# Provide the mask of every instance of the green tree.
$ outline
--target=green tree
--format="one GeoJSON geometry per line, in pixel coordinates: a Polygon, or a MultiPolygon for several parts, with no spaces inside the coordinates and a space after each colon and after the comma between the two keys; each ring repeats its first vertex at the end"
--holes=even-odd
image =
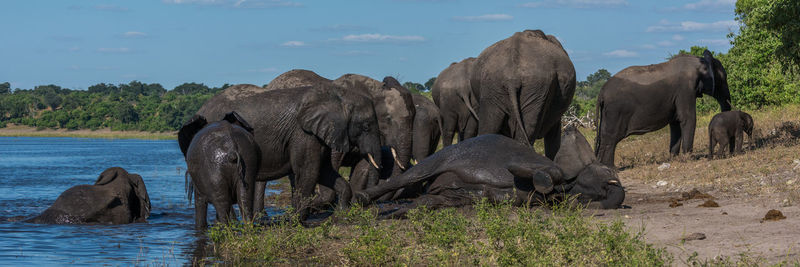
{"type": "Polygon", "coordinates": [[[436,78],[437,77],[433,77],[424,83],[425,90],[430,91],[435,82],[436,78]]]}
{"type": "Polygon", "coordinates": [[[10,94],[11,92],[10,87],[10,83],[8,82],[3,82],[5,83],[0,83],[0,94],[10,94]]]}

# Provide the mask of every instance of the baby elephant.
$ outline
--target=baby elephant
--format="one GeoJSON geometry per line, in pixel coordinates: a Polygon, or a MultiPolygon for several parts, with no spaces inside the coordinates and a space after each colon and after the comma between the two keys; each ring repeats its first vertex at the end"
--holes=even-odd
{"type": "Polygon", "coordinates": [[[70,188],[63,192],[50,207],[41,214],[26,221],[30,223],[57,224],[124,224],[136,222],[145,222],[150,213],[150,200],[142,177],[137,174],[132,174],[119,167],[111,167],[102,172],[93,185],[78,185],[70,188]]]}
{"type": "Polygon", "coordinates": [[[225,115],[223,120],[208,124],[204,117],[196,115],[182,127],[179,140],[189,140],[178,142],[187,162],[186,185],[187,196],[190,202],[193,195],[195,199],[195,220],[196,228],[203,229],[207,227],[207,207],[209,203],[215,205],[217,221],[223,223],[236,218],[232,208],[234,203],[238,204],[242,220],[251,220],[254,215],[253,208],[255,181],[260,160],[260,152],[253,136],[253,128],[236,113],[232,112],[225,115]]]}
{"type": "Polygon", "coordinates": [[[727,111],[715,115],[709,124],[708,133],[709,131],[709,159],[713,159],[716,144],[720,145],[722,154],[726,153],[724,148],[728,147],[731,155],[742,152],[743,136],[743,132],[747,133],[752,144],[752,133],[754,125],[752,117],[747,113],[740,111],[727,111]]]}

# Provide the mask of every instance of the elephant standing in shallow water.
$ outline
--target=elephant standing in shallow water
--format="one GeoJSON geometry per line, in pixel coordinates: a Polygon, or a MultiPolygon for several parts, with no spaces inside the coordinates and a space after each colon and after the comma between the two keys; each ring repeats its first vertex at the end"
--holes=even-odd
{"type": "Polygon", "coordinates": [[[498,135],[486,135],[475,137],[445,148],[427,158],[407,171],[383,184],[353,194],[360,202],[369,202],[385,194],[413,184],[427,182],[424,194],[414,200],[412,204],[396,212],[393,216],[402,214],[419,205],[425,205],[430,208],[466,205],[471,203],[477,198],[486,198],[492,202],[510,201],[515,205],[534,204],[538,201],[544,201],[558,197],[577,196],[577,201],[595,208],[611,209],[620,207],[625,198],[625,193],[614,170],[596,162],[590,145],[576,129],[572,128],[565,131],[560,150],[554,162],[536,153],[528,146],[506,137],[498,135]]]}
{"type": "Polygon", "coordinates": [[[253,135],[253,128],[234,111],[225,115],[223,120],[209,124],[204,117],[196,115],[182,127],[181,140],[191,140],[187,145],[185,141],[180,143],[187,165],[186,182],[187,195],[190,201],[194,195],[195,201],[195,227],[199,229],[205,229],[207,225],[207,210],[208,204],[213,204],[216,211],[217,222],[224,223],[236,218],[233,209],[233,203],[238,204],[240,213],[242,219],[248,221],[254,217],[253,205],[255,181],[260,161],[260,151],[253,135]]]}
{"type": "Polygon", "coordinates": [[[55,224],[124,224],[138,222],[145,222],[150,213],[151,207],[149,197],[143,179],[137,174],[132,174],[119,167],[111,167],[102,172],[93,185],[80,185],[72,187],[63,192],[48,209],[41,214],[26,221],[32,223],[55,224]]]}
{"type": "Polygon", "coordinates": [[[723,112],[731,109],[730,98],[726,72],[719,60],[715,59],[707,49],[703,57],[681,54],[663,63],[645,66],[634,66],[624,69],[613,76],[604,84],[597,98],[597,132],[595,152],[600,161],[609,166],[614,166],[614,161],[616,146],[624,138],[631,135],[638,135],[658,130],[669,124],[670,130],[670,153],[675,156],[681,151],[687,153],[692,151],[696,121],[696,99],[704,94],[710,95],[716,99],[723,112]]]}

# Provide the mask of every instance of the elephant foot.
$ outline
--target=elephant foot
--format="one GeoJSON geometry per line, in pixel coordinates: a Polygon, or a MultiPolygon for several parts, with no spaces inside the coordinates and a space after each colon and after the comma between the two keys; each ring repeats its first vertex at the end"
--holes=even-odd
{"type": "Polygon", "coordinates": [[[357,192],[353,192],[353,194],[352,198],[354,203],[357,203],[361,205],[365,205],[369,203],[370,203],[371,199],[368,193],[367,193],[363,191],[355,191],[357,192]]]}

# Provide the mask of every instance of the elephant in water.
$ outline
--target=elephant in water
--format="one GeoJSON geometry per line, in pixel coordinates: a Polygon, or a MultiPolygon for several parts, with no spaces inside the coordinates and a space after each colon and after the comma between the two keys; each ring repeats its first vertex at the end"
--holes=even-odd
{"type": "Polygon", "coordinates": [[[205,229],[207,225],[207,209],[209,203],[214,205],[218,222],[225,223],[229,220],[236,218],[232,208],[234,203],[238,204],[242,220],[250,220],[254,217],[253,208],[255,181],[260,161],[260,151],[253,135],[253,128],[234,111],[225,115],[223,120],[209,124],[204,117],[196,115],[182,127],[182,140],[191,140],[190,144],[181,143],[181,148],[187,164],[186,185],[188,199],[195,198],[195,226],[199,229],[205,229]]]}
{"type": "Polygon", "coordinates": [[[567,53],[555,36],[545,34],[540,30],[526,30],[517,33],[488,47],[479,55],[474,64],[470,83],[473,88],[478,88],[480,98],[478,114],[479,120],[478,134],[503,134],[528,145],[532,145],[536,139],[545,138],[545,155],[552,160],[559,149],[561,132],[561,117],[568,108],[572,100],[576,86],[576,76],[574,67],[567,53]]]}
{"type": "Polygon", "coordinates": [[[441,113],[442,119],[442,142],[445,147],[452,144],[454,135],[458,134],[459,141],[477,136],[478,126],[478,107],[479,95],[478,88],[471,86],[470,81],[475,58],[471,57],[458,62],[453,63],[438,75],[431,89],[432,98],[441,113]]]}
{"type": "Polygon", "coordinates": [[[670,130],[670,154],[677,155],[681,150],[685,153],[692,152],[696,122],[696,99],[704,94],[710,95],[716,99],[723,112],[731,110],[730,97],[726,72],[719,60],[715,59],[707,49],[703,57],[681,54],[663,63],[653,65],[628,67],[614,75],[604,84],[597,98],[597,134],[595,152],[600,161],[609,166],[614,166],[614,161],[616,146],[624,138],[631,135],[639,135],[658,130],[669,124],[670,130]]]}
{"type": "Polygon", "coordinates": [[[424,194],[417,198],[409,205],[394,213],[393,216],[402,214],[416,206],[423,205],[431,208],[467,205],[479,198],[486,198],[491,202],[510,201],[515,205],[535,204],[540,201],[562,198],[566,196],[576,196],[577,201],[593,208],[613,209],[621,207],[625,194],[615,171],[597,162],[587,141],[575,128],[568,128],[564,134],[560,150],[554,162],[536,153],[528,146],[504,136],[491,134],[475,137],[445,148],[427,158],[404,173],[378,186],[354,193],[357,200],[361,202],[369,202],[387,193],[421,182],[427,182],[424,194]]]}
{"type": "Polygon", "coordinates": [[[54,224],[124,224],[138,222],[145,222],[150,213],[151,208],[150,201],[146,188],[141,176],[137,174],[132,174],[119,167],[111,167],[102,172],[93,185],[78,185],[70,188],[63,192],[48,209],[41,214],[26,221],[31,223],[54,224]]]}
{"type": "Polygon", "coordinates": [[[727,111],[715,115],[711,120],[708,127],[709,137],[709,153],[708,158],[712,159],[714,155],[714,147],[719,144],[721,152],[724,154],[727,147],[731,155],[742,152],[742,148],[745,132],[750,139],[752,146],[752,133],[754,126],[753,118],[747,113],[740,111],[727,111]]]}

